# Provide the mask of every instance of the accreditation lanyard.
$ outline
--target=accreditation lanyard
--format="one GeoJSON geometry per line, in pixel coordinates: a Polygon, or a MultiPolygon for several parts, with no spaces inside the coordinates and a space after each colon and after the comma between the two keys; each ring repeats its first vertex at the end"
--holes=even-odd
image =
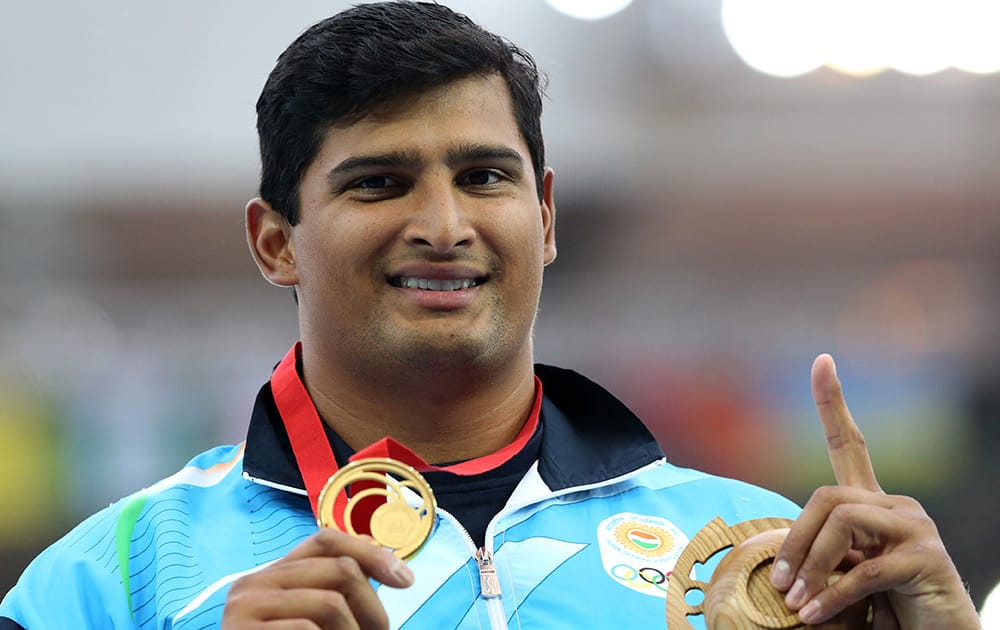
{"type": "MultiPolygon", "coordinates": [[[[331,476],[340,470],[320,418],[298,372],[297,365],[302,356],[300,340],[288,352],[272,374],[270,382],[275,403],[286,430],[314,515],[318,515],[318,502],[320,494],[331,476]]],[[[442,471],[464,476],[480,474],[501,466],[522,450],[537,428],[542,397],[542,382],[535,375],[535,398],[529,417],[513,442],[491,454],[447,466],[431,466],[403,444],[390,437],[386,437],[358,451],[348,459],[352,462],[366,458],[390,458],[408,465],[419,472],[442,471]]],[[[334,507],[334,517],[341,520],[349,498],[342,493],[337,497],[334,507]]]]}

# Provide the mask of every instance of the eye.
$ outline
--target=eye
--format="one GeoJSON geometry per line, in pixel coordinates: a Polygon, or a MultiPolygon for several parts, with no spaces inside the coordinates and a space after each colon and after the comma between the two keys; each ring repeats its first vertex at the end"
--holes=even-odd
{"type": "Polygon", "coordinates": [[[395,198],[404,194],[408,188],[408,181],[389,175],[380,174],[376,175],[368,175],[357,178],[347,185],[342,191],[351,193],[353,197],[359,201],[377,201],[395,198]]]}
{"type": "Polygon", "coordinates": [[[488,169],[481,169],[468,172],[459,178],[459,183],[463,185],[476,186],[490,186],[500,183],[504,178],[502,174],[494,170],[488,169]]]}
{"type": "Polygon", "coordinates": [[[364,190],[372,190],[376,191],[391,188],[396,188],[403,185],[400,181],[390,176],[384,175],[377,175],[364,178],[355,182],[352,187],[364,190]]]}

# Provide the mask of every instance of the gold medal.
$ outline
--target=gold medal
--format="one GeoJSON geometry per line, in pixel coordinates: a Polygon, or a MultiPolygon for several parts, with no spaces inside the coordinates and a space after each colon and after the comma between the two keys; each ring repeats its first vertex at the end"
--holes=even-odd
{"type": "Polygon", "coordinates": [[[319,526],[332,527],[356,536],[369,533],[355,529],[352,517],[358,507],[364,503],[369,510],[373,502],[378,505],[371,513],[367,526],[376,542],[405,560],[412,557],[430,535],[435,519],[436,502],[430,486],[420,473],[408,465],[389,458],[365,458],[350,463],[329,478],[318,498],[317,509],[319,526]],[[415,507],[406,502],[403,488],[409,488],[418,495],[421,504],[415,507]],[[339,522],[335,513],[335,506],[342,495],[347,498],[339,522]],[[351,494],[347,492],[354,483],[358,486],[351,494]]]}

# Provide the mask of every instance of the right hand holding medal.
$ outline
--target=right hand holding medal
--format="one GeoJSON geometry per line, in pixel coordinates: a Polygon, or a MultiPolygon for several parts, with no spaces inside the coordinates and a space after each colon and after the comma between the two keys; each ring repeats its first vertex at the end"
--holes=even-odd
{"type": "Polygon", "coordinates": [[[289,620],[308,620],[320,628],[357,628],[377,630],[388,627],[388,617],[368,579],[373,579],[387,586],[401,588],[410,586],[413,582],[413,573],[401,559],[362,536],[356,537],[334,529],[322,528],[297,546],[285,557],[261,569],[240,578],[229,589],[222,621],[222,628],[284,627],[281,622],[289,620]]]}

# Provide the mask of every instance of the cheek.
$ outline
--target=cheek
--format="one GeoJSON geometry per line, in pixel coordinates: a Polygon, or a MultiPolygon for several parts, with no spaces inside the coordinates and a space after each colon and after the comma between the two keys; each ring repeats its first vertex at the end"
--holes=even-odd
{"type": "Polygon", "coordinates": [[[530,274],[540,276],[545,263],[544,256],[544,250],[543,235],[540,226],[531,225],[522,232],[522,237],[513,245],[519,249],[519,263],[528,267],[524,272],[530,274]]]}
{"type": "Polygon", "coordinates": [[[544,256],[540,237],[533,233],[523,233],[520,239],[510,241],[501,255],[503,269],[505,273],[512,282],[513,291],[517,292],[525,301],[540,291],[544,266],[544,256]]]}
{"type": "Polygon", "coordinates": [[[300,242],[296,252],[296,258],[300,281],[303,290],[308,291],[336,292],[339,286],[348,280],[347,272],[352,256],[349,243],[339,239],[321,238],[311,234],[311,238],[304,239],[300,242]]]}
{"type": "Polygon", "coordinates": [[[484,226],[482,233],[508,256],[515,256],[520,260],[533,259],[537,256],[541,257],[543,234],[540,218],[525,216],[520,213],[496,213],[496,221],[484,226]]]}
{"type": "Polygon", "coordinates": [[[312,266],[328,274],[344,275],[364,265],[369,265],[372,258],[378,250],[380,230],[378,225],[370,221],[364,221],[352,214],[344,214],[327,221],[313,225],[309,234],[301,243],[302,251],[310,260],[320,263],[312,266]]]}

